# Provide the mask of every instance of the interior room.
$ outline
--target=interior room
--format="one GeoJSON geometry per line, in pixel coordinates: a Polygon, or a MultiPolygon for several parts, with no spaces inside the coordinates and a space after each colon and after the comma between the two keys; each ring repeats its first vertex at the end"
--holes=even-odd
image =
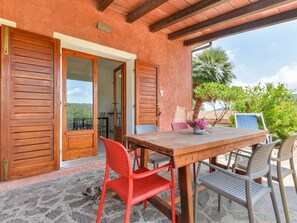
{"type": "Polygon", "coordinates": [[[121,81],[121,71],[119,68],[123,63],[118,62],[101,58],[99,58],[98,61],[98,145],[98,155],[105,154],[103,145],[99,138],[101,136],[111,139],[117,140],[120,138],[119,134],[121,134],[120,129],[122,125],[121,114],[121,106],[122,108],[121,97],[122,92],[121,89],[122,84],[121,81]]]}

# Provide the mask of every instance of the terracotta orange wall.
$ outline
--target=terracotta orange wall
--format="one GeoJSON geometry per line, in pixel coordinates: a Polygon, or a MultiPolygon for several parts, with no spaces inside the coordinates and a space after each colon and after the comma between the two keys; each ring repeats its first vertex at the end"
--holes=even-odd
{"type": "Polygon", "coordinates": [[[132,24],[126,23],[124,16],[108,8],[103,14],[96,10],[96,0],[0,0],[0,18],[6,19],[16,22],[17,28],[53,37],[53,32],[57,32],[110,47],[131,53],[136,54],[138,59],[151,63],[160,64],[160,89],[164,89],[164,96],[160,97],[161,113],[161,130],[170,129],[170,124],[173,120],[178,106],[183,107],[189,110],[191,103],[191,49],[184,47],[180,41],[169,41],[166,35],[160,32],[151,34],[148,30],[148,26],[139,21],[132,24]],[[112,27],[112,34],[105,33],[95,28],[95,23],[98,21],[107,24],[112,27]]]}

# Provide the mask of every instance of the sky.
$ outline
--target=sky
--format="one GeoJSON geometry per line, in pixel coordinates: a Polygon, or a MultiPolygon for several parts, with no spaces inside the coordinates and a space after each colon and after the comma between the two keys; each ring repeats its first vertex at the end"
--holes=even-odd
{"type": "Polygon", "coordinates": [[[233,71],[237,78],[233,81],[233,85],[240,86],[250,85],[269,82],[277,83],[279,82],[286,83],[288,88],[297,91],[297,20],[288,22],[267,27],[220,39],[213,42],[213,46],[219,46],[226,51],[229,56],[231,62],[235,65],[235,69],[233,71]]]}
{"type": "Polygon", "coordinates": [[[93,100],[92,91],[93,87],[92,86],[92,82],[83,81],[71,80],[68,79],[67,82],[67,103],[87,103],[91,104],[93,100]]]}

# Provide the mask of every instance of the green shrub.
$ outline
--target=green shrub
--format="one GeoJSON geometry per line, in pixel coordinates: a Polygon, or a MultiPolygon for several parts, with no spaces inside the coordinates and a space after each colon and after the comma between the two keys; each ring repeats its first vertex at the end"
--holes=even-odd
{"type": "Polygon", "coordinates": [[[210,83],[204,83],[198,86],[194,89],[195,98],[200,100],[202,102],[207,102],[213,107],[215,114],[215,119],[212,125],[216,125],[218,123],[223,119],[225,115],[230,109],[232,102],[242,97],[244,94],[242,87],[240,87],[234,86],[230,87],[224,84],[221,84],[213,82],[208,82],[210,83]],[[221,106],[220,110],[221,110],[220,114],[217,113],[216,105],[217,103],[221,106]]]}
{"type": "MultiPolygon", "coordinates": [[[[294,97],[293,92],[294,91],[288,90],[284,84],[279,84],[275,88],[272,84],[268,83],[263,86],[258,85],[253,87],[246,87],[244,90],[244,96],[240,99],[232,103],[232,110],[241,113],[252,113],[250,112],[258,113],[262,112],[265,120],[266,126],[270,132],[275,134],[277,138],[284,140],[288,136],[297,132],[297,101],[294,97]]],[[[230,121],[234,126],[234,116],[230,116],[230,121]]]]}

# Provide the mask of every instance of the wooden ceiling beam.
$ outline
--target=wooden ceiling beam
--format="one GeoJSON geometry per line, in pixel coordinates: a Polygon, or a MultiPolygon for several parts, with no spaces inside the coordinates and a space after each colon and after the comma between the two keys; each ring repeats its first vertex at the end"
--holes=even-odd
{"type": "Polygon", "coordinates": [[[102,12],[113,2],[115,1],[113,0],[96,0],[98,1],[97,4],[97,9],[102,12]]]}
{"type": "Polygon", "coordinates": [[[184,41],[184,45],[186,46],[203,43],[212,41],[217,39],[220,38],[232,35],[244,32],[257,29],[276,24],[297,19],[297,9],[295,9],[274,15],[261,19],[250,22],[240,25],[229,28],[219,31],[201,36],[191,39],[184,41]]]}
{"type": "Polygon", "coordinates": [[[261,12],[279,6],[295,1],[296,0],[263,0],[250,4],[234,10],[213,18],[204,21],[190,26],[177,31],[173,32],[168,35],[168,39],[172,40],[186,36],[202,30],[210,28],[216,26],[225,24],[228,22],[241,18],[245,17],[249,15],[261,12]]]}
{"type": "Polygon", "coordinates": [[[155,32],[165,28],[176,23],[188,18],[192,17],[194,15],[202,12],[219,5],[223,3],[229,1],[227,0],[202,0],[180,11],[155,23],[151,25],[150,26],[149,28],[151,32],[155,32]]]}
{"type": "Polygon", "coordinates": [[[137,7],[126,16],[126,20],[128,23],[132,23],[143,16],[155,9],[159,7],[161,5],[168,1],[169,0],[147,0],[147,1],[137,7]]]}

